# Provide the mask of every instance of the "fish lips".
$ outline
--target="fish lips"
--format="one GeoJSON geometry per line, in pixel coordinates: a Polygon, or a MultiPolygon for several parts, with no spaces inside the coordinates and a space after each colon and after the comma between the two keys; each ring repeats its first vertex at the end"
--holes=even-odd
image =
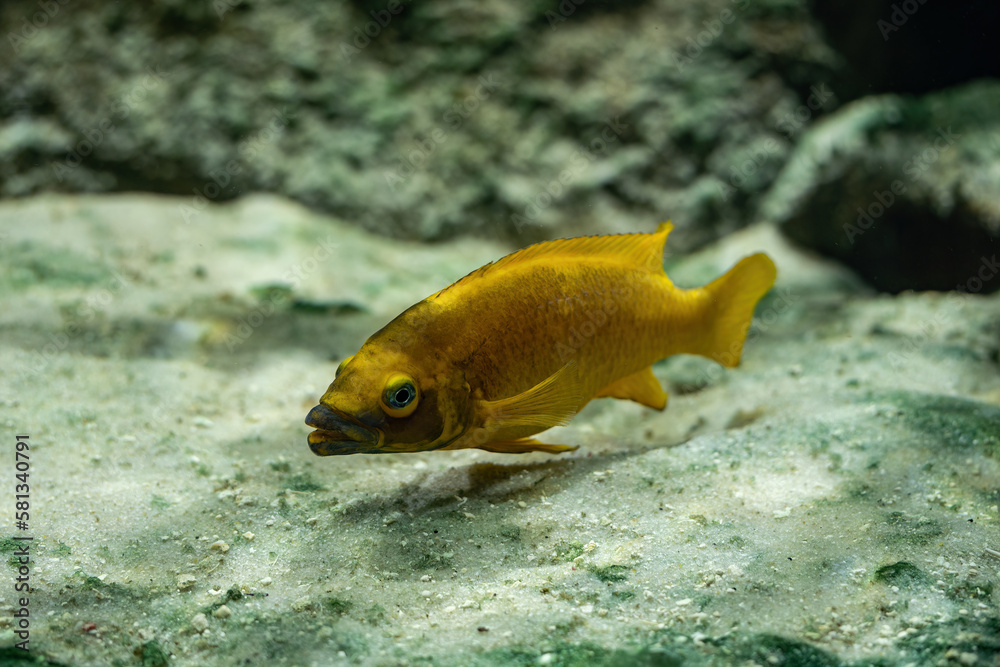
{"type": "Polygon", "coordinates": [[[319,404],[310,410],[305,420],[306,424],[317,429],[308,435],[308,442],[312,452],[319,456],[342,455],[360,453],[380,453],[381,434],[377,430],[323,404],[319,404]]]}

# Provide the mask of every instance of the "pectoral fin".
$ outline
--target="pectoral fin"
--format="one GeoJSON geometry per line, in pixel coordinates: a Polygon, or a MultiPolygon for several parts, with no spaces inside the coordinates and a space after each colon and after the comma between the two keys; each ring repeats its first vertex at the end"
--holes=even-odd
{"type": "Polygon", "coordinates": [[[577,450],[579,446],[555,445],[542,443],[532,438],[523,438],[519,439],[506,441],[495,441],[486,443],[478,446],[479,449],[493,452],[504,453],[513,453],[543,452],[554,454],[577,450]]]}
{"type": "Polygon", "coordinates": [[[567,423],[584,402],[575,362],[570,362],[535,386],[517,395],[493,401],[481,401],[478,407],[483,415],[485,428],[503,438],[505,431],[529,429],[526,435],[567,423]]]}
{"type": "Polygon", "coordinates": [[[654,409],[663,410],[667,403],[667,394],[663,389],[659,381],[653,373],[651,366],[642,370],[614,381],[596,394],[594,398],[603,397],[610,397],[631,400],[654,409]]]}

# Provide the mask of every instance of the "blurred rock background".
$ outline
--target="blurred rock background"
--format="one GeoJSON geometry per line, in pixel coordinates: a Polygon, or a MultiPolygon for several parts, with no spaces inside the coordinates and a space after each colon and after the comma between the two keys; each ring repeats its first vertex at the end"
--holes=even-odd
{"type": "Polygon", "coordinates": [[[430,241],[468,234],[522,243],[564,235],[642,230],[667,217],[678,225],[672,248],[688,251],[760,218],[780,223],[794,240],[844,261],[881,290],[951,289],[995,249],[1000,221],[1000,89],[995,81],[1000,65],[989,43],[1000,24],[1000,8],[983,3],[762,0],[660,1],[540,0],[417,3],[375,0],[333,3],[220,0],[166,0],[150,3],[5,1],[0,9],[0,197],[19,197],[41,192],[153,191],[191,197],[178,211],[177,223],[188,222],[207,205],[258,191],[276,192],[379,233],[430,241]],[[885,208],[859,236],[849,229],[874,202],[885,208]],[[878,202],[897,179],[907,186],[889,206],[878,202]],[[938,133],[950,127],[955,139],[935,149],[938,133]]]}

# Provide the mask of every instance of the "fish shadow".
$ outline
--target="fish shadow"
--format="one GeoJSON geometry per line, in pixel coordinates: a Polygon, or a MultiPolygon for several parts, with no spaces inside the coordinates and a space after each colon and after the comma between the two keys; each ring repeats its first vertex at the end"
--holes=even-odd
{"type": "Polygon", "coordinates": [[[683,442],[650,444],[624,449],[590,453],[580,456],[543,461],[505,464],[491,461],[477,462],[433,472],[425,472],[391,492],[355,501],[341,511],[340,518],[345,522],[357,524],[370,523],[377,519],[381,522],[391,514],[395,520],[410,521],[434,514],[445,508],[454,508],[459,504],[480,505],[485,502],[495,506],[507,505],[511,502],[532,502],[560,493],[565,487],[606,469],[615,462],[642,455],[655,450],[676,447],[683,442]]]}
{"type": "Polygon", "coordinates": [[[598,473],[603,473],[617,462],[659,448],[663,445],[602,452],[545,461],[503,463],[485,460],[438,471],[425,472],[391,492],[357,499],[338,511],[342,539],[346,533],[364,537],[369,546],[357,554],[357,566],[375,572],[378,578],[415,580],[425,574],[437,577],[518,563],[518,567],[545,565],[551,558],[528,558],[533,554],[565,550],[563,531],[569,504],[558,499],[561,494],[580,485],[593,485],[598,473]]]}

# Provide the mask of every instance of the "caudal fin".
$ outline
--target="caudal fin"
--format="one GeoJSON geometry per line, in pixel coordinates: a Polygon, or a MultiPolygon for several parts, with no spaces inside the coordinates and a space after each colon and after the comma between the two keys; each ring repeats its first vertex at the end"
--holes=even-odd
{"type": "Polygon", "coordinates": [[[766,254],[759,253],[744,258],[728,272],[702,289],[707,297],[709,311],[704,319],[707,331],[702,332],[700,354],[710,358],[727,367],[734,367],[739,364],[744,343],[757,303],[773,286],[776,276],[776,266],[766,254]]]}

